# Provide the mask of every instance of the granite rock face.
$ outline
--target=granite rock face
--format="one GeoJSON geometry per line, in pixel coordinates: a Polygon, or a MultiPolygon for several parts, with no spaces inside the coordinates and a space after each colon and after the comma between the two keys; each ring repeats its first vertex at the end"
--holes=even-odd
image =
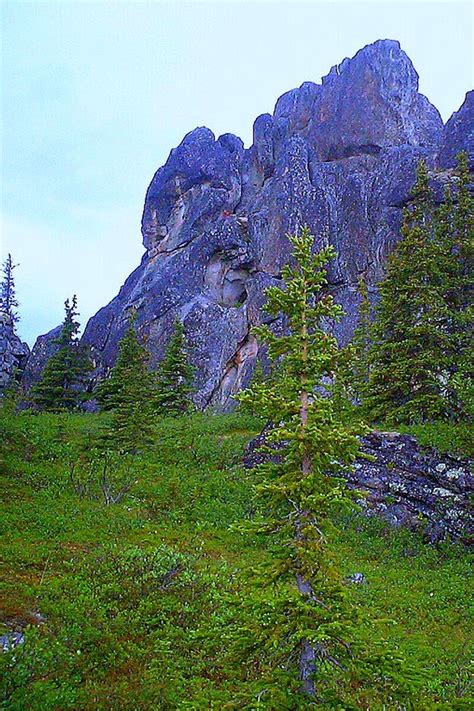
{"type": "MultiPolygon", "coordinates": [[[[379,517],[396,527],[403,526],[413,530],[419,530],[428,541],[434,542],[449,538],[468,544],[474,541],[474,514],[472,506],[472,499],[474,492],[474,478],[472,470],[472,462],[440,454],[434,449],[421,447],[413,437],[395,432],[382,432],[374,431],[361,439],[362,456],[357,459],[352,472],[342,474],[347,480],[348,486],[364,493],[359,502],[365,515],[379,517]]],[[[259,452],[259,448],[264,444],[268,427],[261,434],[249,443],[244,458],[244,464],[249,470],[270,456],[259,452]]],[[[278,448],[275,447],[275,455],[270,455],[274,461],[278,461],[278,448]]]]}
{"type": "Polygon", "coordinates": [[[342,343],[349,339],[356,324],[358,308],[357,282],[360,275],[366,275],[372,293],[383,272],[384,260],[398,239],[402,207],[409,198],[418,158],[425,157],[436,181],[437,172],[446,174],[447,156],[464,144],[462,126],[473,116],[471,103],[444,127],[438,112],[418,90],[418,77],[412,63],[395,40],[381,40],[360,50],[355,56],[332,68],[321,84],[307,82],[280,97],[273,113],[256,118],[252,146],[247,150],[240,139],[228,133],[216,139],[208,128],[198,128],[188,134],[155,174],[146,195],[142,221],[143,241],[146,251],[138,268],[131,274],[115,298],[89,321],[82,340],[91,346],[96,365],[95,378],[102,378],[113,365],[131,308],[137,309],[137,328],[146,337],[154,365],[161,357],[176,317],[182,319],[197,370],[196,405],[226,410],[233,405],[232,395],[249,380],[258,355],[258,345],[249,329],[266,317],[262,313],[264,288],[277,281],[290,252],[286,235],[307,223],[317,238],[317,247],[333,243],[338,253],[329,270],[330,289],[347,312],[336,332],[342,343]],[[438,169],[438,152],[443,160],[438,169]]]}
{"type": "Polygon", "coordinates": [[[0,393],[6,388],[13,379],[17,378],[24,368],[30,352],[28,345],[21,340],[16,333],[14,324],[9,314],[0,310],[0,393]]]}
{"type": "Polygon", "coordinates": [[[464,102],[458,111],[453,114],[446,124],[442,142],[440,148],[438,161],[441,167],[450,168],[455,167],[456,161],[456,155],[463,150],[467,151],[469,158],[470,171],[474,171],[474,90],[467,93],[464,102]]]}
{"type": "Polygon", "coordinates": [[[22,376],[22,382],[26,389],[38,381],[41,375],[43,368],[47,361],[56,351],[57,347],[54,341],[59,336],[62,326],[58,325],[46,334],[42,335],[37,338],[30,355],[26,363],[22,376]]]}

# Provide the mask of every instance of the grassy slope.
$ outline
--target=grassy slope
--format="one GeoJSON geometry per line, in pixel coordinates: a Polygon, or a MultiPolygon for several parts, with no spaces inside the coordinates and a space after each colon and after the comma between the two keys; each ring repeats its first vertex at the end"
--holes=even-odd
{"type": "MultiPolygon", "coordinates": [[[[247,680],[226,664],[227,631],[235,618],[233,603],[240,590],[235,573],[248,567],[263,552],[259,544],[228,529],[231,523],[252,514],[250,475],[239,466],[243,445],[259,428],[259,422],[237,415],[192,418],[158,423],[156,447],[137,461],[135,486],[122,503],[106,507],[100,499],[79,498],[68,481],[68,459],[75,459],[78,439],[97,429],[102,419],[97,416],[24,415],[8,421],[8,442],[1,466],[2,514],[0,524],[1,609],[0,624],[9,630],[29,624],[26,643],[1,659],[7,673],[0,701],[4,709],[78,709],[223,708],[238,697],[247,680]],[[38,625],[37,612],[45,619],[38,625]]],[[[354,593],[373,616],[392,620],[384,625],[391,639],[426,675],[416,708],[468,708],[467,692],[469,565],[467,553],[449,545],[437,550],[421,544],[415,537],[354,520],[344,528],[337,546],[346,573],[363,572],[369,583],[354,587],[354,593]]],[[[374,698],[358,708],[382,708],[374,698]]]]}

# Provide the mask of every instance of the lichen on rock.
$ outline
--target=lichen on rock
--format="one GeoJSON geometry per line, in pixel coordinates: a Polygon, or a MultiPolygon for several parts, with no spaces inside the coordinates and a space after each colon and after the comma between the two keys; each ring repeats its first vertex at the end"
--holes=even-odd
{"type": "MultiPolygon", "coordinates": [[[[414,437],[401,433],[372,431],[361,439],[361,454],[356,461],[352,470],[341,473],[350,488],[361,491],[362,496],[357,500],[366,516],[378,516],[395,527],[401,526],[422,532],[425,538],[431,542],[440,541],[447,537],[469,544],[474,540],[474,513],[472,507],[472,498],[474,494],[474,479],[471,461],[440,454],[434,449],[420,446],[414,437]],[[456,478],[448,474],[453,471],[457,473],[456,478]]],[[[244,458],[244,465],[251,469],[269,456],[258,451],[266,439],[267,428],[248,445],[244,458]]],[[[278,452],[276,448],[274,458],[278,459],[278,452]]]]}

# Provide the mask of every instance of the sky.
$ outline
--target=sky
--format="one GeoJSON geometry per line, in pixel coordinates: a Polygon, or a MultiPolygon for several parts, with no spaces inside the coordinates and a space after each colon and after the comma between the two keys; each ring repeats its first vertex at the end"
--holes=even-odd
{"type": "Polygon", "coordinates": [[[155,171],[165,162],[171,149],[194,127],[206,125],[216,134],[235,132],[250,146],[253,122],[260,113],[271,112],[279,95],[305,81],[318,81],[335,64],[367,44],[382,38],[398,39],[420,75],[420,90],[436,105],[445,121],[462,103],[466,92],[473,87],[473,6],[468,2],[395,2],[297,2],[215,1],[123,2],[118,0],[37,2],[4,0],[2,7],[1,108],[2,260],[9,251],[19,265],[15,272],[20,309],[19,334],[32,345],[36,337],[62,322],[64,299],[77,293],[82,324],[115,295],[126,277],[138,264],[142,254],[140,222],[146,189],[155,171]]]}

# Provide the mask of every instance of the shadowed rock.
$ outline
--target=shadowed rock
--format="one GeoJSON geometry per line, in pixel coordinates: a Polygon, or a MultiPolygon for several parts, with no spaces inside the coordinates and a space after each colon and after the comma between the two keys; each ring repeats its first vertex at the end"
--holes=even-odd
{"type": "Polygon", "coordinates": [[[8,313],[0,310],[0,393],[23,371],[30,352],[28,345],[21,340],[16,333],[14,322],[8,313]]]}
{"type": "Polygon", "coordinates": [[[57,351],[58,347],[54,341],[60,334],[62,325],[58,325],[46,334],[41,335],[37,338],[27,362],[22,377],[22,382],[25,387],[29,388],[39,380],[45,365],[49,358],[57,351]]]}
{"type": "Polygon", "coordinates": [[[453,114],[446,124],[443,134],[438,160],[440,166],[446,168],[453,168],[456,164],[456,157],[458,153],[464,150],[468,153],[470,170],[474,170],[474,91],[471,91],[466,94],[465,100],[459,110],[453,114]]]}

